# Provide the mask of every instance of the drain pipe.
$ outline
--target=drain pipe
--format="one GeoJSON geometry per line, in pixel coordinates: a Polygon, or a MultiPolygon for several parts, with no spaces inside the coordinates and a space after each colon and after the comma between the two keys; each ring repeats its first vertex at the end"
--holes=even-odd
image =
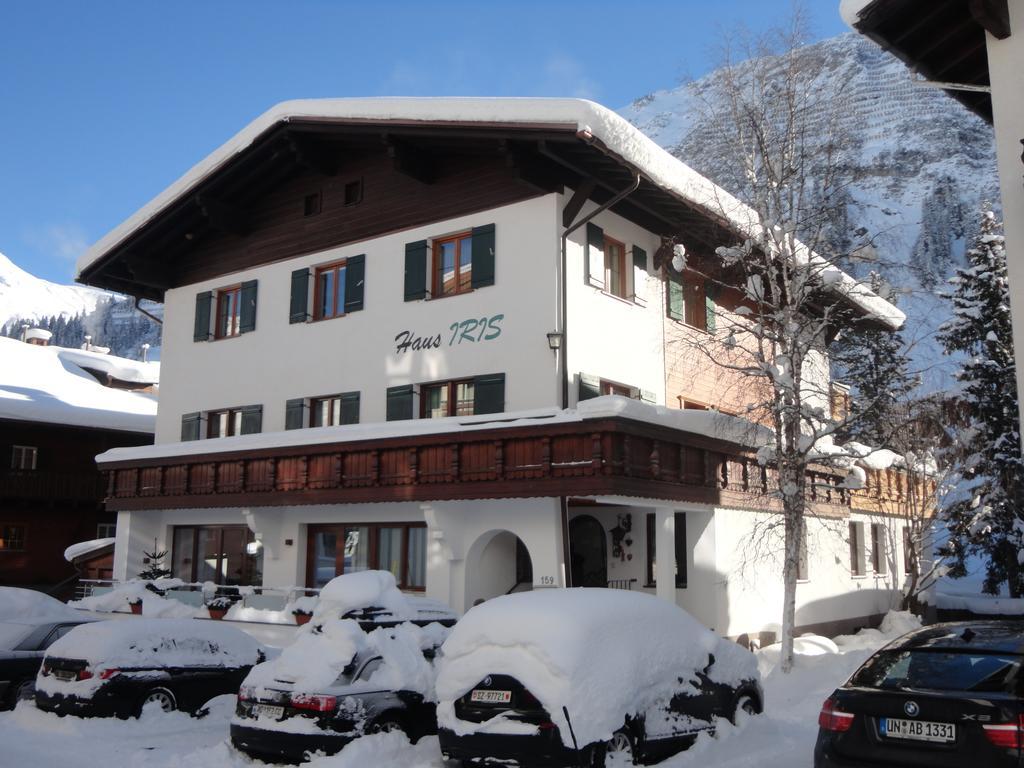
{"type": "Polygon", "coordinates": [[[599,214],[613,206],[637,190],[641,181],[640,173],[635,173],[635,178],[632,184],[583,218],[567,227],[561,235],[561,298],[559,330],[562,336],[560,354],[561,371],[562,405],[563,410],[568,409],[569,397],[569,377],[567,363],[568,336],[567,331],[567,240],[569,235],[590,221],[599,214]]]}

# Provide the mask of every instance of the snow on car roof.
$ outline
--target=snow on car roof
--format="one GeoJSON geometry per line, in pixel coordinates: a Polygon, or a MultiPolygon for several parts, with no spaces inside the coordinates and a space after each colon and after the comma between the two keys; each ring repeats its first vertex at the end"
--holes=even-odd
{"type": "MultiPolygon", "coordinates": [[[[387,98],[322,99],[283,101],[262,114],[90,248],[77,262],[78,275],[221,167],[253,144],[258,137],[276,124],[306,119],[417,124],[484,124],[565,126],[588,140],[596,140],[624,162],[636,168],[658,186],[716,217],[725,217],[739,234],[756,240],[761,228],[752,209],[663,149],[620,115],[597,103],[583,99],[547,98],[387,98]]],[[[841,291],[864,312],[895,328],[906,319],[901,311],[837,268],[828,268],[833,289],[841,291]]]]}
{"type": "MultiPolygon", "coordinates": [[[[32,345],[13,339],[0,337],[0,418],[149,433],[154,431],[158,399],[153,395],[106,387],[82,367],[85,352],[57,347],[32,345]]],[[[126,365],[134,362],[113,357],[109,365],[126,365]]]]}
{"type": "Polygon", "coordinates": [[[38,591],[13,587],[0,587],[0,621],[8,622],[41,624],[50,621],[82,621],[86,619],[85,615],[50,596],[38,591]]]}
{"type": "Polygon", "coordinates": [[[142,618],[104,621],[79,626],[55,642],[47,651],[47,657],[83,660],[92,665],[132,668],[202,665],[219,665],[234,667],[256,664],[262,647],[254,638],[240,630],[217,622],[188,619],[150,619],[142,618]]]}
{"type": "Polygon", "coordinates": [[[390,571],[369,570],[339,575],[330,580],[321,590],[313,614],[314,620],[336,619],[346,617],[377,622],[388,622],[426,619],[438,621],[457,617],[451,608],[439,601],[405,594],[398,589],[395,577],[390,571]]]}
{"type": "Polygon", "coordinates": [[[559,729],[565,746],[571,746],[570,730],[561,708],[566,707],[579,744],[608,740],[623,723],[625,714],[644,714],[649,708],[668,701],[679,688],[678,677],[688,681],[708,664],[710,653],[717,658],[707,675],[714,681],[732,684],[758,677],[755,657],[736,644],[722,639],[674,604],[644,593],[607,589],[575,588],[531,591],[495,598],[471,609],[453,629],[443,647],[437,682],[439,724],[463,734],[482,727],[494,731],[494,724],[469,724],[454,717],[454,702],[490,674],[505,674],[514,677],[539,699],[559,729]]]}

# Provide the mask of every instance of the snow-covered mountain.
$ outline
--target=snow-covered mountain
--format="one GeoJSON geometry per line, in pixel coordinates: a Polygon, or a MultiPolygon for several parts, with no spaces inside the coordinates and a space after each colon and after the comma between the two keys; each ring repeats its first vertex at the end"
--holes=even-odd
{"type": "MultiPolygon", "coordinates": [[[[117,294],[84,286],[58,284],[31,275],[0,252],[0,335],[18,336],[23,323],[54,331],[54,343],[62,346],[77,347],[82,343],[86,334],[90,335],[92,344],[109,347],[114,354],[134,359],[140,356],[142,343],[151,344],[149,359],[159,360],[160,327],[135,309],[132,299],[117,294]]],[[[146,309],[159,317],[162,313],[162,306],[146,302],[146,309]]]]}
{"type": "MultiPolygon", "coordinates": [[[[848,185],[847,217],[852,227],[864,227],[874,235],[881,273],[897,288],[900,307],[909,314],[905,337],[916,342],[915,358],[931,388],[949,384],[950,364],[931,334],[950,314],[948,304],[937,296],[956,265],[963,263],[965,244],[977,229],[982,201],[999,202],[993,131],[990,126],[943,92],[912,82],[910,71],[902,63],[860,35],[850,33],[808,46],[802,52],[817,73],[814,89],[835,94],[852,136],[845,159],[844,180],[848,185]]],[[[714,151],[715,127],[701,118],[707,111],[702,105],[717,74],[713,71],[702,79],[670,90],[654,92],[637,100],[621,113],[681,160],[728,188],[732,169],[722,167],[714,151]]],[[[773,66],[770,60],[757,66],[773,66]]]]}

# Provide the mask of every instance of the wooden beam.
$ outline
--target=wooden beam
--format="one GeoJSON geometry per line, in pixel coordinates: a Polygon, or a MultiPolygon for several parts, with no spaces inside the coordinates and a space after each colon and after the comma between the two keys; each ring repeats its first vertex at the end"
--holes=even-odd
{"type": "Polygon", "coordinates": [[[242,209],[206,194],[197,194],[194,199],[201,213],[208,221],[210,226],[223,232],[239,236],[248,235],[249,228],[247,216],[242,209]]]}
{"type": "Polygon", "coordinates": [[[593,177],[585,177],[577,187],[572,197],[563,209],[562,220],[563,227],[568,228],[576,218],[583,206],[590,197],[593,192],[597,182],[593,177]]]}
{"type": "Polygon", "coordinates": [[[384,141],[388,154],[392,158],[394,169],[398,172],[424,184],[430,185],[436,181],[438,173],[436,160],[431,154],[410,144],[385,134],[384,141]]]}
{"type": "Polygon", "coordinates": [[[1009,13],[1007,0],[969,0],[968,8],[972,18],[982,27],[996,38],[1002,40],[1008,38],[1011,34],[1009,13]]]}
{"type": "Polygon", "coordinates": [[[512,170],[514,177],[518,180],[544,193],[559,192],[564,189],[563,179],[559,171],[535,155],[515,152],[511,152],[506,155],[506,163],[512,170]]]}

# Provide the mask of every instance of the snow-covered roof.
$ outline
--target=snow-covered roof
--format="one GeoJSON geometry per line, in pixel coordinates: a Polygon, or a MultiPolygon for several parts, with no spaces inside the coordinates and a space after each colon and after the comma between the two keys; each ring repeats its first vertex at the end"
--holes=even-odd
{"type": "Polygon", "coordinates": [[[68,562],[72,562],[77,558],[97,551],[102,550],[115,544],[116,538],[103,538],[76,543],[66,548],[64,552],[64,559],[68,562]]]}
{"type": "Polygon", "coordinates": [[[604,396],[580,402],[575,409],[563,410],[550,408],[490,415],[369,423],[263,433],[214,439],[111,449],[95,458],[101,464],[133,460],[173,458],[198,454],[214,454],[232,451],[298,447],[400,437],[563,423],[576,423],[588,420],[622,417],[752,447],[767,443],[771,435],[765,428],[740,418],[712,411],[685,410],[653,405],[620,396],[604,396]]]}
{"type": "Polygon", "coordinates": [[[846,24],[852,28],[858,23],[862,12],[868,6],[872,4],[876,0],[841,0],[839,6],[839,12],[841,17],[846,24]]]}
{"type": "Polygon", "coordinates": [[[156,361],[149,361],[145,362],[124,358],[93,350],[61,348],[59,353],[60,358],[64,361],[72,363],[78,366],[110,375],[113,379],[136,384],[158,384],[160,376],[160,363],[156,361]]]}
{"type": "MultiPolygon", "coordinates": [[[[305,119],[413,124],[470,124],[566,127],[588,140],[597,140],[611,153],[646,176],[651,182],[712,215],[726,218],[734,229],[745,237],[759,239],[760,225],[753,210],[663,149],[620,115],[590,100],[549,98],[390,98],[369,98],[300,100],[282,102],[262,114],[81,255],[76,267],[79,276],[103,255],[123,242],[160,213],[253,144],[256,139],[276,124],[305,119]]],[[[834,280],[829,281],[832,290],[842,293],[867,314],[892,327],[899,327],[905,318],[901,311],[837,269],[834,280]]]]}
{"type": "MultiPolygon", "coordinates": [[[[147,433],[154,432],[158,399],[153,395],[105,387],[82,367],[83,355],[92,360],[94,354],[51,346],[32,345],[0,336],[0,418],[147,433]]],[[[103,355],[94,356],[107,359],[112,366],[129,368],[139,364],[129,360],[103,355]]]]}

